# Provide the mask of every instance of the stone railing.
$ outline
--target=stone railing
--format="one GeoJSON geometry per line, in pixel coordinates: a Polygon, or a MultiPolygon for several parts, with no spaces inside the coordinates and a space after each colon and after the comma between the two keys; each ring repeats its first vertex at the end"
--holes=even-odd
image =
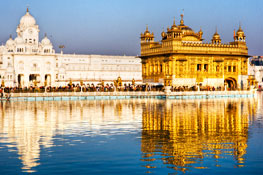
{"type": "Polygon", "coordinates": [[[225,95],[230,95],[228,96],[235,95],[248,95],[253,94],[256,92],[254,91],[194,91],[174,92],[169,92],[167,93],[159,91],[121,91],[119,92],[59,92],[39,93],[11,93],[11,97],[58,97],[69,96],[67,97],[76,96],[189,96],[208,95],[212,96],[225,95]]]}

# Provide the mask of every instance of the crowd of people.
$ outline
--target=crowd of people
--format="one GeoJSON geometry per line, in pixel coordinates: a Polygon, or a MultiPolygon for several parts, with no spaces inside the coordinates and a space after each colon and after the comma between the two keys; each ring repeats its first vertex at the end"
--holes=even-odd
{"type": "Polygon", "coordinates": [[[92,84],[83,84],[82,86],[78,84],[71,84],[73,85],[68,84],[67,86],[39,86],[21,87],[2,87],[1,90],[4,93],[30,93],[37,92],[41,93],[48,92],[105,92],[124,91],[139,91],[162,90],[161,88],[151,87],[147,85],[139,85],[125,84],[122,86],[115,86],[112,84],[101,85],[101,84],[96,85],[92,84]]]}
{"type": "Polygon", "coordinates": [[[9,100],[11,97],[11,93],[7,90],[4,88],[0,87],[0,97],[1,101],[3,99],[9,100]]]}
{"type": "MultiPolygon", "coordinates": [[[[39,93],[60,92],[107,92],[134,91],[164,91],[165,87],[162,85],[157,85],[139,84],[138,85],[132,84],[125,84],[124,82],[123,86],[117,86],[112,83],[110,84],[99,84],[95,85],[92,83],[90,84],[83,84],[82,86],[79,84],[69,84],[66,86],[61,86],[57,87],[53,86],[43,86],[37,87],[39,86],[21,87],[0,87],[0,89],[1,99],[5,99],[9,100],[11,96],[12,93],[39,93]]],[[[220,87],[200,86],[201,87],[195,86],[190,86],[192,87],[184,86],[171,86],[170,88],[171,92],[195,91],[221,91],[225,89],[224,87],[220,87]]]]}
{"type": "MultiPolygon", "coordinates": [[[[49,92],[105,92],[126,91],[164,91],[165,89],[163,85],[158,85],[138,84],[139,85],[131,84],[123,84],[123,86],[116,86],[113,84],[101,84],[95,85],[93,83],[89,84],[83,84],[82,86],[79,84],[71,84],[73,85],[68,84],[67,86],[43,86],[37,87],[39,86],[21,87],[1,87],[0,90],[2,98],[4,93],[8,94],[13,93],[32,93],[36,92],[40,93],[49,92]]],[[[173,92],[188,91],[219,91],[224,90],[224,87],[217,87],[203,86],[199,87],[195,86],[187,87],[189,86],[171,86],[170,90],[173,92]]]]}

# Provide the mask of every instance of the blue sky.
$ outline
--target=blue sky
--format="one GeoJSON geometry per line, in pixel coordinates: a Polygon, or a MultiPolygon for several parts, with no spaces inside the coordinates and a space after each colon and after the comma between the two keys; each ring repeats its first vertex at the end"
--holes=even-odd
{"type": "Polygon", "coordinates": [[[16,37],[16,28],[19,23],[20,18],[25,14],[26,8],[29,5],[30,12],[35,18],[40,29],[40,38],[42,38],[46,32],[58,53],[59,52],[58,45],[63,44],[65,45],[64,53],[93,54],[136,55],[140,55],[140,33],[144,31],[147,23],[149,26],[149,30],[154,33],[157,41],[161,39],[160,35],[163,29],[172,25],[174,16],[178,25],[180,18],[183,8],[185,24],[198,32],[201,26],[204,33],[205,42],[210,42],[217,26],[222,42],[226,43],[233,40],[233,30],[238,28],[240,22],[247,38],[247,42],[250,55],[263,55],[263,21],[263,0],[7,0],[0,0],[0,42],[4,44],[11,34],[16,37]]]}

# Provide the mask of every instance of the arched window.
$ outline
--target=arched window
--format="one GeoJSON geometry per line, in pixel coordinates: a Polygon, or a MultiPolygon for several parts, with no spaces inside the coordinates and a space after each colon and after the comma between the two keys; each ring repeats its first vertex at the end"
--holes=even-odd
{"type": "Polygon", "coordinates": [[[197,64],[197,71],[201,71],[201,64],[197,64]]]}
{"type": "Polygon", "coordinates": [[[46,62],[46,70],[49,71],[51,70],[51,63],[50,62],[46,62]]]}
{"type": "Polygon", "coordinates": [[[34,70],[32,71],[37,71],[37,67],[38,67],[36,63],[34,63],[32,69],[34,70]]]}
{"type": "Polygon", "coordinates": [[[233,66],[233,72],[236,72],[236,66],[233,66]]]}
{"type": "Polygon", "coordinates": [[[18,66],[20,71],[23,71],[24,69],[24,62],[22,61],[20,61],[18,66]]]}
{"type": "Polygon", "coordinates": [[[216,68],[216,72],[219,72],[219,65],[217,65],[216,68]]]}
{"type": "Polygon", "coordinates": [[[208,64],[204,64],[204,71],[207,72],[208,70],[208,64]]]}

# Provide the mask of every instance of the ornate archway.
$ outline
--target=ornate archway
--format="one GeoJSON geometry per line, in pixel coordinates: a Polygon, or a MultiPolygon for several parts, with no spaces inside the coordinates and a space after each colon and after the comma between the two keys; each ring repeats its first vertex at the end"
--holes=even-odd
{"type": "Polygon", "coordinates": [[[45,80],[44,85],[47,86],[51,86],[51,75],[50,74],[46,74],[45,76],[45,80]]]}
{"type": "Polygon", "coordinates": [[[18,85],[19,87],[23,87],[24,85],[24,74],[18,74],[18,85]]]}
{"type": "Polygon", "coordinates": [[[37,86],[38,84],[39,82],[40,84],[40,75],[38,74],[30,74],[29,77],[29,81],[31,85],[37,86]]]}
{"type": "Polygon", "coordinates": [[[231,90],[235,90],[237,87],[237,82],[235,78],[229,77],[225,79],[224,82],[228,89],[229,88],[231,90]]]}

